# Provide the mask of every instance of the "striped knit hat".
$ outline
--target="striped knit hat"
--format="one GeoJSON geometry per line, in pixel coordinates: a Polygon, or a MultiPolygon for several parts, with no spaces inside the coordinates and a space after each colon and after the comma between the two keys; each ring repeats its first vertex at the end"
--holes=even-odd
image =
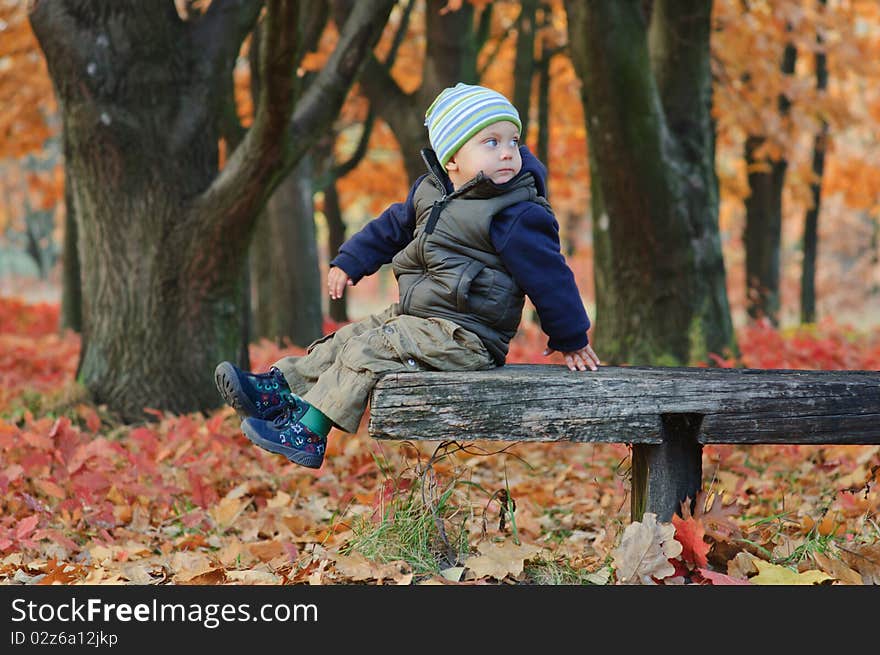
{"type": "Polygon", "coordinates": [[[454,86],[443,90],[426,111],[425,125],[428,129],[429,141],[437,156],[441,165],[445,165],[465,143],[479,131],[496,122],[509,121],[513,123],[521,130],[522,126],[517,109],[501,94],[485,87],[459,83],[454,86]]]}

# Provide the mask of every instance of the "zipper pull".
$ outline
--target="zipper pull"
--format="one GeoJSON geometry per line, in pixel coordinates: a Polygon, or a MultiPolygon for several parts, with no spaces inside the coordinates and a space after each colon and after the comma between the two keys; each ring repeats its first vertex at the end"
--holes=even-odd
{"type": "Polygon", "coordinates": [[[425,231],[426,234],[430,234],[433,232],[442,210],[446,204],[446,198],[445,197],[434,202],[426,224],[425,231]]]}

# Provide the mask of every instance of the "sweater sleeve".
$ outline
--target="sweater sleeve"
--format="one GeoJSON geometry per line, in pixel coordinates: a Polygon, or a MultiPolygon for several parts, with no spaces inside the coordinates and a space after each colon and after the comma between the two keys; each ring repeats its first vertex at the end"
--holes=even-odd
{"type": "Polygon", "coordinates": [[[329,264],[339,267],[356,283],[363,277],[376,272],[381,266],[390,262],[396,253],[413,239],[416,219],[413,199],[415,190],[426,176],[422,176],[413,185],[405,201],[392,204],[378,217],[368,223],[341,246],[337,255],[329,264]]]}
{"type": "Polygon", "coordinates": [[[515,213],[504,212],[494,218],[491,233],[494,244],[504,264],[534,305],[540,319],[542,329],[549,337],[548,346],[555,351],[570,352],[588,345],[587,331],[591,325],[573,275],[561,252],[558,224],[552,213],[533,203],[523,203],[523,208],[515,213]]]}

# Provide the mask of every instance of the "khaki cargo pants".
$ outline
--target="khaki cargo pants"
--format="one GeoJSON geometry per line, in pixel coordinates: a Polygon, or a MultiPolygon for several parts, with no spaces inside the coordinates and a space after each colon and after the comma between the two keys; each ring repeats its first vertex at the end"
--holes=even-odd
{"type": "Polygon", "coordinates": [[[480,370],[494,368],[495,362],[478,336],[450,321],[438,318],[423,318],[398,314],[398,304],[393,304],[383,312],[349,324],[308,346],[306,355],[285,357],[274,364],[284,375],[293,392],[318,409],[345,432],[353,433],[357,431],[375,383],[383,374],[425,370],[480,370]]]}

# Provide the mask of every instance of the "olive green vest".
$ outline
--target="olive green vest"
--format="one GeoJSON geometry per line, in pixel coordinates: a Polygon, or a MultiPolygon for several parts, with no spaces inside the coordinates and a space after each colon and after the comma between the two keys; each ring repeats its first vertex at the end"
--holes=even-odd
{"type": "Polygon", "coordinates": [[[490,230],[492,218],[506,207],[527,200],[538,202],[549,209],[549,205],[538,195],[532,175],[526,174],[501,188],[481,175],[449,195],[434,177],[428,175],[414,192],[416,223],[413,240],[392,259],[392,266],[399,285],[401,313],[425,318],[436,317],[447,319],[477,334],[498,364],[504,364],[510,342],[520,323],[524,302],[524,293],[504,266],[491,241],[490,230]]]}

